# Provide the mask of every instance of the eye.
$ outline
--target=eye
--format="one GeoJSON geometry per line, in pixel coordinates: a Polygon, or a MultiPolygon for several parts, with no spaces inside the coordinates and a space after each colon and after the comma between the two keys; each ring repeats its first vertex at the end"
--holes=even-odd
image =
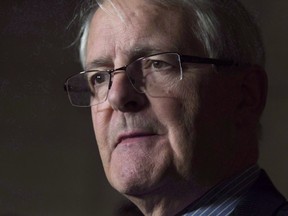
{"type": "Polygon", "coordinates": [[[163,61],[157,60],[151,60],[151,67],[157,69],[166,68],[172,66],[168,63],[163,61]]]}
{"type": "Polygon", "coordinates": [[[143,62],[143,69],[148,70],[156,71],[167,70],[171,68],[172,67],[173,67],[169,62],[161,60],[151,59],[147,59],[143,62]]]}
{"type": "Polygon", "coordinates": [[[107,84],[105,83],[109,82],[109,74],[105,72],[98,72],[96,73],[89,78],[90,83],[94,86],[100,85],[103,84],[107,84]]]}

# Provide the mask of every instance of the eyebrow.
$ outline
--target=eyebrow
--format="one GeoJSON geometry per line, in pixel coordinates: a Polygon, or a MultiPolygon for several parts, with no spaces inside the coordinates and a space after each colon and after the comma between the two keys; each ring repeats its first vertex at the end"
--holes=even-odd
{"type": "Polygon", "coordinates": [[[92,70],[92,69],[106,66],[110,66],[113,65],[113,62],[107,58],[103,56],[103,57],[98,58],[91,61],[92,62],[87,63],[87,67],[86,65],[85,70],[92,70]]]}
{"type": "Polygon", "coordinates": [[[145,56],[158,53],[167,51],[159,48],[143,47],[137,46],[139,47],[137,47],[128,54],[132,57],[133,60],[133,57],[136,58],[144,57],[145,56]]]}
{"type": "MultiPolygon", "coordinates": [[[[141,46],[137,46],[132,50],[125,52],[124,55],[128,56],[129,61],[126,64],[126,65],[134,61],[139,58],[154,54],[165,52],[177,52],[178,50],[174,48],[174,49],[171,50],[171,48],[164,49],[159,47],[151,47],[143,46],[139,45],[141,46]]],[[[111,70],[114,66],[113,60],[111,57],[107,56],[104,56],[97,58],[88,63],[87,62],[86,70],[92,70],[93,68],[106,67],[111,67],[111,70]]]]}

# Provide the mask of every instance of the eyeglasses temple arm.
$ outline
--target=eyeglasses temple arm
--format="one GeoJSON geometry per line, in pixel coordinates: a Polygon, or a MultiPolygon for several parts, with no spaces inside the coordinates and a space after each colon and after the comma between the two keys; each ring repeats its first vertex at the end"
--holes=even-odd
{"type": "Polygon", "coordinates": [[[221,59],[205,58],[196,56],[192,56],[182,55],[179,57],[181,58],[181,62],[193,63],[202,64],[213,64],[217,66],[238,66],[239,64],[231,60],[221,59]]]}

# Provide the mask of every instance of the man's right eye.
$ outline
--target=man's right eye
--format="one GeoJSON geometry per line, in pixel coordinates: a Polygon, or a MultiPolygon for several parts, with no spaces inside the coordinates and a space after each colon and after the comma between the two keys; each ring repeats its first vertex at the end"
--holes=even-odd
{"type": "Polygon", "coordinates": [[[109,75],[106,73],[97,73],[93,75],[90,79],[91,84],[94,85],[99,85],[105,83],[109,81],[109,75]]]}

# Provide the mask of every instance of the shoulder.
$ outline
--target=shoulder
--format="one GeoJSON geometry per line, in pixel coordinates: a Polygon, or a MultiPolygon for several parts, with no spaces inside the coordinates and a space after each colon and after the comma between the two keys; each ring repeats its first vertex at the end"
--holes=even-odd
{"type": "Polygon", "coordinates": [[[256,181],[252,186],[248,192],[243,198],[239,204],[234,211],[232,215],[239,216],[244,215],[259,216],[257,215],[266,216],[288,216],[288,209],[287,205],[288,205],[286,200],[275,187],[270,179],[264,170],[261,170],[259,177],[256,181]]]}
{"type": "Polygon", "coordinates": [[[288,216],[288,202],[287,202],[283,205],[276,211],[275,216],[288,216]]]}

